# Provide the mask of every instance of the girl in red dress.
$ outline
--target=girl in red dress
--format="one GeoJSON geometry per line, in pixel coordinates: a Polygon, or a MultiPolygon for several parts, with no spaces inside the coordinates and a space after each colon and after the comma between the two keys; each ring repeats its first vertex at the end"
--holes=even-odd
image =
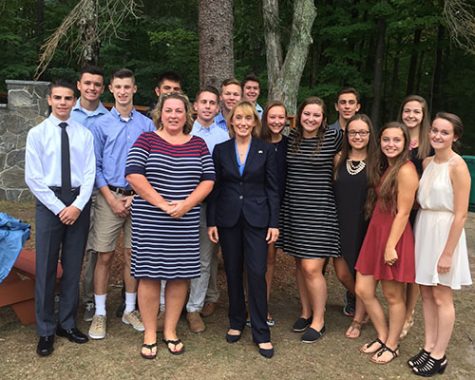
{"type": "Polygon", "coordinates": [[[360,351],[371,355],[371,361],[380,364],[386,364],[399,355],[399,339],[405,317],[405,284],[415,282],[414,257],[414,239],[412,230],[408,220],[413,205],[418,184],[418,176],[413,163],[409,161],[409,137],[407,129],[403,124],[396,122],[389,122],[379,132],[380,149],[376,161],[368,169],[369,187],[366,207],[368,213],[372,212],[370,223],[356,265],[357,274],[356,283],[356,293],[362,300],[377,332],[377,338],[361,347],[360,351]],[[389,326],[386,321],[383,309],[376,296],[376,285],[379,280],[382,284],[383,294],[388,304],[389,314],[389,326]]]}

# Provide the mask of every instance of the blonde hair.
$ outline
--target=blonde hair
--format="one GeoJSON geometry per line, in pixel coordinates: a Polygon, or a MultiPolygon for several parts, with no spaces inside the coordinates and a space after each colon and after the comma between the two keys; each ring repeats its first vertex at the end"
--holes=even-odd
{"type": "Polygon", "coordinates": [[[235,114],[238,109],[242,111],[245,115],[252,115],[256,124],[252,131],[252,137],[260,138],[261,134],[262,126],[261,121],[257,113],[254,105],[247,101],[244,100],[237,103],[229,113],[227,117],[228,132],[231,138],[235,138],[235,134],[232,123],[232,120],[235,114]]]}
{"type": "Polygon", "coordinates": [[[173,92],[168,94],[160,94],[159,100],[157,104],[151,113],[152,118],[157,130],[162,130],[163,126],[161,119],[163,109],[165,101],[169,99],[176,99],[182,101],[184,105],[185,109],[186,117],[185,124],[183,128],[183,133],[188,135],[191,131],[193,126],[192,107],[190,102],[187,96],[182,93],[173,92]]]}

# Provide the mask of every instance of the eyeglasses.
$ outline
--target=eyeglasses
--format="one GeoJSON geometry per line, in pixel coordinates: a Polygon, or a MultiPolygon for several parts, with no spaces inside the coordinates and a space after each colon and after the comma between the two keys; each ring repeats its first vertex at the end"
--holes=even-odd
{"type": "Polygon", "coordinates": [[[350,131],[346,133],[351,137],[356,137],[356,135],[359,135],[361,137],[365,137],[369,135],[371,133],[368,131],[350,131]]]}

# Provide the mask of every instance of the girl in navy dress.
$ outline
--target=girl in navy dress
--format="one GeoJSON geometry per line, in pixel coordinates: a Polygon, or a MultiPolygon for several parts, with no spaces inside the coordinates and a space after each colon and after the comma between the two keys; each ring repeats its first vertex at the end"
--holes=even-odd
{"type": "MultiPolygon", "coordinates": [[[[285,187],[286,167],[286,157],[288,142],[288,137],[282,133],[286,125],[287,118],[287,114],[285,106],[281,101],[273,101],[266,106],[262,119],[262,129],[261,136],[263,140],[273,145],[275,150],[275,158],[277,165],[277,180],[280,200],[282,200],[285,187]]],[[[266,279],[267,287],[267,301],[269,302],[270,298],[271,288],[275,266],[277,249],[275,244],[270,244],[268,248],[267,265],[266,279]]],[[[275,321],[269,312],[267,316],[267,324],[271,327],[275,325],[275,321]]]]}
{"type": "MultiPolygon", "coordinates": [[[[430,118],[427,102],[421,96],[415,95],[409,95],[402,102],[399,114],[399,120],[408,128],[410,139],[409,147],[410,159],[415,165],[419,178],[422,176],[422,162],[428,156],[433,154],[429,140],[430,118]]],[[[414,312],[419,296],[419,286],[416,284],[407,284],[406,289],[406,312],[405,321],[400,338],[403,339],[408,333],[414,322],[414,312]]],[[[410,216],[410,222],[413,229],[417,211],[417,203],[412,210],[410,216]]]]}

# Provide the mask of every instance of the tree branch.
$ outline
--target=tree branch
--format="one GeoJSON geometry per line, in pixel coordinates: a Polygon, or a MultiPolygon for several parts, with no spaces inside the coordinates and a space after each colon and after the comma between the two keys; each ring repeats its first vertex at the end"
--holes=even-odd
{"type": "Polygon", "coordinates": [[[444,3],[443,13],[450,34],[455,43],[472,54],[475,54],[475,7],[472,2],[465,0],[446,0],[444,3]]]}
{"type": "Polygon", "coordinates": [[[112,36],[119,37],[118,28],[127,16],[132,16],[139,19],[137,10],[141,5],[138,0],[109,0],[103,1],[91,0],[80,0],[77,4],[71,11],[51,36],[45,41],[40,50],[39,62],[33,79],[38,80],[47,68],[60,44],[66,40],[71,39],[70,49],[74,51],[80,50],[79,61],[85,60],[93,60],[91,47],[96,46],[98,47],[103,37],[110,38],[112,36]],[[91,12],[91,9],[98,11],[96,19],[101,20],[101,25],[91,25],[88,21],[92,16],[86,12],[91,12]],[[93,3],[97,2],[97,6],[93,3]]]}

